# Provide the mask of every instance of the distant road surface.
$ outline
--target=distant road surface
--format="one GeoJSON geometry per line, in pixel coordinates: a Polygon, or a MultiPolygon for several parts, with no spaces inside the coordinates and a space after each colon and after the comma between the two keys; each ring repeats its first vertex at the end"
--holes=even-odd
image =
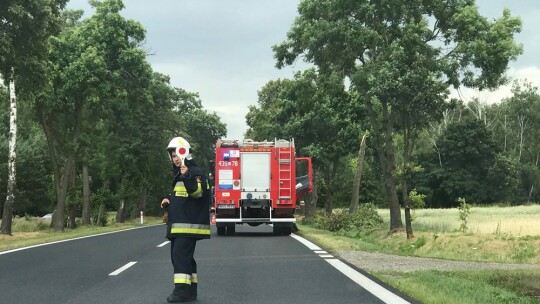
{"type": "MultiPolygon", "coordinates": [[[[19,250],[0,252],[0,303],[35,304],[83,303],[145,304],[154,303],[167,303],[166,298],[173,289],[173,272],[170,260],[170,245],[164,237],[165,225],[157,225],[40,246],[19,250]]],[[[197,303],[236,304],[254,304],[325,303],[332,304],[347,303],[414,303],[404,295],[396,295],[390,287],[375,282],[365,274],[343,262],[312,243],[296,236],[273,236],[271,227],[265,226],[256,227],[238,226],[236,236],[217,236],[213,226],[212,239],[199,241],[195,254],[199,269],[199,294],[197,303]]]]}

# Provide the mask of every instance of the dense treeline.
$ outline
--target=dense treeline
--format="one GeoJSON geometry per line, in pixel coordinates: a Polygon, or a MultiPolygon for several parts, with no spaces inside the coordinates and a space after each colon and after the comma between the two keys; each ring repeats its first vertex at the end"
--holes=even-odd
{"type": "Polygon", "coordinates": [[[523,49],[514,40],[514,35],[521,30],[521,20],[505,10],[499,19],[490,20],[480,15],[473,0],[449,1],[440,0],[420,1],[353,1],[341,0],[329,1],[303,0],[298,7],[299,14],[283,42],[273,47],[278,68],[293,64],[300,57],[314,67],[296,74],[294,78],[269,81],[259,92],[258,104],[251,106],[246,118],[248,126],[247,136],[257,139],[294,136],[302,154],[313,156],[318,187],[311,200],[331,212],[335,200],[338,206],[347,207],[350,201],[353,180],[361,180],[360,201],[373,203],[390,208],[390,230],[400,230],[402,226],[400,207],[404,207],[408,237],[410,225],[410,208],[414,207],[411,192],[424,196],[428,207],[456,207],[459,197],[479,204],[510,203],[514,204],[540,200],[539,183],[538,148],[539,98],[538,90],[527,84],[516,84],[512,97],[495,104],[475,101],[464,103],[450,98],[450,90],[466,87],[481,90],[494,89],[507,82],[505,75],[509,62],[516,59],[523,49]],[[368,135],[363,176],[355,173],[358,162],[360,139],[366,131],[368,135]]]}
{"type": "MultiPolygon", "coordinates": [[[[509,62],[521,54],[522,48],[513,39],[521,29],[521,21],[506,9],[500,18],[490,20],[480,15],[473,0],[386,1],[348,0],[323,1],[301,0],[298,9],[299,14],[283,42],[273,47],[278,68],[292,64],[301,57],[313,67],[296,73],[292,79],[272,80],[260,89],[258,103],[249,108],[246,137],[254,139],[294,138],[300,154],[313,156],[317,184],[308,203],[308,213],[318,204],[328,211],[351,203],[353,181],[360,182],[359,201],[390,208],[390,230],[397,230],[403,227],[400,207],[405,207],[406,223],[410,225],[407,210],[414,207],[411,192],[425,196],[427,207],[454,207],[460,198],[480,204],[540,202],[540,92],[526,81],[515,82],[512,96],[497,104],[489,100],[464,102],[450,99],[450,90],[466,87],[481,90],[494,89],[507,82],[505,75],[509,62]],[[367,134],[364,162],[359,162],[361,138],[367,134]]],[[[65,218],[81,215],[84,223],[97,220],[99,210],[118,210],[118,219],[137,214],[141,210],[156,214],[160,211],[156,203],[166,190],[169,164],[163,149],[171,137],[181,135],[189,140],[202,166],[213,157],[213,142],[225,134],[225,126],[217,115],[205,110],[198,95],[170,85],[168,76],[153,72],[142,47],[145,32],[141,23],[121,17],[122,0],[90,1],[97,11],[91,16],[82,20],[82,12],[63,10],[66,0],[47,0],[31,5],[22,0],[12,0],[1,5],[0,50],[0,73],[5,83],[0,88],[0,195],[8,198],[0,212],[13,209],[15,214],[39,215],[56,210],[55,229],[62,230],[67,223],[65,218]],[[17,136],[10,118],[14,118],[15,88],[17,93],[17,136]],[[17,177],[11,174],[10,164],[16,164],[17,177]],[[17,156],[13,152],[13,138],[17,138],[17,156]],[[9,189],[15,179],[17,187],[9,189]]]]}
{"type": "MultiPolygon", "coordinates": [[[[213,145],[216,139],[226,135],[226,127],[217,115],[204,109],[198,94],[171,86],[168,76],[153,71],[147,60],[143,46],[145,31],[140,23],[124,18],[120,13],[124,6],[121,0],[90,1],[96,13],[82,20],[83,11],[54,10],[50,7],[63,8],[65,1],[49,0],[32,6],[23,1],[9,1],[4,24],[13,24],[22,14],[48,14],[49,20],[55,20],[55,29],[41,35],[44,53],[32,62],[40,73],[28,72],[25,54],[16,48],[16,41],[7,36],[23,37],[30,29],[16,26],[0,28],[1,50],[12,50],[1,54],[2,65],[10,59],[22,62],[20,66],[6,67],[0,72],[6,86],[0,86],[0,112],[1,122],[0,143],[0,197],[8,196],[8,150],[12,143],[10,117],[13,110],[9,100],[14,100],[8,91],[8,83],[16,87],[17,107],[16,168],[17,175],[12,210],[14,215],[41,215],[55,211],[54,230],[63,230],[66,224],[71,226],[75,217],[81,217],[85,224],[99,220],[98,212],[118,210],[117,220],[122,221],[127,217],[139,215],[139,211],[156,215],[160,213],[158,202],[169,189],[170,167],[165,148],[172,137],[182,136],[188,139],[200,165],[208,169],[208,160],[213,157],[213,145]],[[41,79],[39,85],[20,80],[29,77],[41,79]]],[[[28,44],[38,42],[24,41],[28,44]]]]}
{"type": "MultiPolygon", "coordinates": [[[[414,152],[410,158],[411,174],[411,189],[426,195],[426,207],[444,208],[457,206],[459,196],[477,204],[520,204],[540,201],[540,137],[538,125],[540,121],[540,92],[528,82],[515,82],[511,97],[506,98],[499,102],[473,100],[467,103],[449,103],[449,108],[443,112],[441,118],[420,131],[414,152]]],[[[270,138],[274,133],[279,137],[294,137],[302,154],[314,156],[318,175],[320,207],[324,207],[328,199],[333,200],[338,207],[348,207],[357,159],[361,133],[359,127],[347,120],[345,108],[336,107],[334,116],[324,111],[330,111],[308,97],[317,95],[310,92],[303,101],[297,96],[288,95],[288,85],[301,86],[303,74],[292,80],[285,79],[269,82],[259,93],[259,106],[251,106],[247,118],[249,129],[246,136],[256,138],[270,138]],[[329,173],[329,162],[334,162],[334,173],[329,173]],[[327,195],[329,184],[334,188],[327,195]],[[333,154],[322,149],[338,151],[333,154]],[[291,110],[294,103],[300,108],[291,110]],[[332,129],[332,121],[339,126],[332,129]],[[327,139],[322,138],[320,134],[327,134],[327,139]],[[310,106],[301,102],[313,102],[310,106]]],[[[374,203],[380,206],[386,206],[381,174],[373,144],[368,144],[360,194],[360,203],[374,203]]],[[[403,137],[397,134],[394,144],[399,148],[403,141],[403,137]]],[[[397,157],[402,163],[403,151],[397,148],[397,157]]],[[[402,174],[401,168],[397,169],[396,175],[402,174]]]]}

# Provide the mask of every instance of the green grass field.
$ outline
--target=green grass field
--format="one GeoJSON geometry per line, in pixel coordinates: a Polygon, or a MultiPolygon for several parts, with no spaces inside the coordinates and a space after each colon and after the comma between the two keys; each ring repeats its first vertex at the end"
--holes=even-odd
{"type": "MultiPolygon", "coordinates": [[[[540,205],[530,205],[526,206],[504,207],[472,207],[468,222],[469,232],[476,234],[481,234],[510,235],[518,237],[523,236],[540,236],[540,205]]],[[[414,218],[413,225],[414,230],[434,233],[443,232],[451,232],[458,231],[460,226],[459,215],[458,208],[452,209],[422,209],[413,211],[414,218]]],[[[379,213],[385,220],[389,219],[389,209],[380,209],[379,213]]]]}
{"type": "MultiPolygon", "coordinates": [[[[412,256],[439,258],[453,260],[514,263],[540,264],[540,205],[511,207],[472,207],[468,220],[468,231],[464,233],[459,230],[460,224],[458,209],[430,209],[416,210],[412,224],[415,237],[408,240],[404,231],[389,235],[389,210],[382,209],[378,211],[385,221],[385,229],[371,232],[351,231],[328,232],[316,229],[310,226],[299,225],[301,235],[321,245],[330,251],[355,250],[412,256]]],[[[375,276],[423,303],[540,303],[540,270],[471,270],[469,271],[413,271],[409,272],[389,271],[370,272],[375,276]]]]}

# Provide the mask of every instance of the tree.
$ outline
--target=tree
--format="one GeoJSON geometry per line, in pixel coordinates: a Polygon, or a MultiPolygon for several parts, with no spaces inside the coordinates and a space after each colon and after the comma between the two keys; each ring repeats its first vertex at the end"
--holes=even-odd
{"type": "Polygon", "coordinates": [[[448,127],[437,143],[441,150],[442,168],[435,170],[431,173],[434,180],[440,181],[438,188],[441,195],[434,198],[443,203],[445,207],[454,207],[459,197],[463,197],[472,202],[484,202],[488,201],[488,174],[490,169],[494,166],[497,152],[497,148],[492,135],[483,122],[473,117],[466,117],[459,121],[455,122],[448,126],[448,127]]]}
{"type": "Polygon", "coordinates": [[[269,82],[259,93],[259,104],[260,108],[252,107],[246,117],[247,123],[250,128],[246,134],[260,140],[272,138],[294,138],[297,149],[302,154],[313,157],[314,170],[317,177],[322,177],[320,185],[325,189],[326,208],[327,214],[333,211],[333,194],[335,190],[335,180],[339,167],[347,156],[358,147],[359,143],[355,141],[352,135],[359,132],[358,125],[350,122],[349,113],[338,105],[343,104],[349,104],[351,98],[344,88],[341,77],[322,77],[313,69],[309,69],[301,73],[296,73],[294,80],[281,80],[269,82]]]}
{"type": "Polygon", "coordinates": [[[3,218],[0,233],[11,235],[12,215],[15,198],[16,174],[17,107],[15,83],[18,92],[26,92],[30,95],[42,86],[45,78],[44,61],[47,55],[48,43],[48,37],[57,31],[59,22],[60,11],[68,0],[51,0],[35,1],[11,0],[0,3],[0,75],[6,83],[9,83],[10,101],[9,162],[9,171],[7,195],[3,210],[3,218]]]}
{"type": "MultiPolygon", "coordinates": [[[[521,22],[505,10],[501,18],[491,21],[479,14],[473,0],[459,0],[450,2],[441,0],[357,1],[341,0],[335,1],[303,0],[298,7],[299,15],[287,35],[287,40],[273,47],[278,67],[292,64],[297,58],[301,57],[317,66],[322,74],[337,74],[351,80],[351,88],[359,94],[359,101],[368,108],[372,132],[384,178],[390,213],[390,232],[402,229],[400,208],[395,187],[395,176],[396,161],[392,135],[400,129],[398,117],[405,106],[415,109],[417,102],[439,102],[445,88],[463,86],[485,89],[496,87],[505,81],[504,74],[510,60],[514,60],[521,52],[521,47],[514,42],[514,34],[520,30],[521,22]],[[426,75],[430,86],[425,91],[418,77],[408,77],[407,72],[421,67],[420,75],[426,75]],[[411,94],[426,92],[421,100],[410,99],[411,94]]],[[[440,109],[426,104],[425,109],[440,109]]]]}
{"type": "Polygon", "coordinates": [[[351,201],[349,209],[349,213],[353,213],[357,210],[358,206],[359,196],[359,192],[362,175],[362,171],[364,162],[365,154],[366,143],[367,131],[362,137],[360,142],[360,146],[358,154],[356,169],[354,177],[352,194],[351,201]]]}
{"type": "Polygon", "coordinates": [[[91,1],[96,10],[95,15],[81,22],[67,22],[61,35],[52,39],[52,46],[48,68],[49,86],[36,99],[36,113],[46,135],[53,172],[57,199],[56,214],[53,221],[55,230],[64,230],[64,211],[71,181],[76,173],[75,167],[80,150],[82,133],[98,129],[104,122],[89,120],[89,113],[103,115],[107,117],[132,113],[121,111],[131,102],[138,102],[146,97],[144,91],[150,79],[151,69],[145,59],[146,53],[137,46],[144,38],[144,29],[139,23],[123,18],[119,12],[124,6],[121,0],[108,0],[103,2],[91,1]],[[139,95],[140,99],[128,100],[135,95],[139,95]]]}
{"type": "Polygon", "coordinates": [[[524,201],[534,201],[534,193],[538,197],[540,185],[540,180],[537,178],[540,173],[539,161],[540,157],[540,95],[537,88],[530,83],[526,82],[515,82],[512,89],[512,96],[504,100],[500,106],[504,115],[506,124],[498,134],[505,134],[505,145],[507,154],[517,161],[522,176],[519,188],[519,200],[524,201]]]}
{"type": "Polygon", "coordinates": [[[519,183],[517,160],[499,153],[495,155],[494,162],[488,171],[486,179],[487,180],[486,184],[488,196],[486,202],[491,203],[497,202],[502,203],[506,203],[514,200],[514,195],[519,183]]]}

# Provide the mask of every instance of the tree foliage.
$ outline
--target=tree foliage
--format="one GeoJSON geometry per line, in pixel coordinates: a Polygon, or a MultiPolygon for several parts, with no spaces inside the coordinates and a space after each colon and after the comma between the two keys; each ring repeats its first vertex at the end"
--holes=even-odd
{"type": "Polygon", "coordinates": [[[23,1],[11,0],[0,3],[0,76],[6,84],[9,83],[10,113],[8,170],[6,198],[3,208],[3,219],[0,230],[4,234],[11,234],[12,214],[15,203],[17,156],[17,132],[18,128],[17,119],[17,97],[25,96],[27,99],[44,85],[45,81],[44,59],[47,55],[48,37],[56,32],[60,17],[59,11],[65,4],[66,0],[23,1]]]}
{"type": "MultiPolygon", "coordinates": [[[[22,117],[25,130],[22,135],[21,164],[39,165],[39,172],[34,168],[22,169],[19,186],[24,186],[25,196],[17,199],[16,214],[31,213],[37,215],[55,210],[54,223],[55,230],[63,230],[66,223],[67,209],[79,210],[82,203],[83,166],[88,169],[87,183],[91,194],[91,213],[95,223],[98,210],[119,210],[119,220],[143,211],[155,214],[160,213],[157,202],[168,191],[170,162],[165,149],[170,138],[181,135],[187,137],[194,147],[194,155],[206,168],[205,160],[211,158],[216,139],[226,135],[226,127],[216,114],[205,109],[197,94],[171,86],[169,76],[153,72],[146,58],[147,54],[141,46],[146,32],[140,23],[124,18],[120,13],[124,6],[121,0],[90,1],[96,12],[91,16],[82,20],[83,11],[63,11],[57,27],[62,31],[47,42],[50,46],[43,61],[45,85],[35,90],[33,102],[26,107],[22,117]],[[123,208],[119,209],[120,202],[125,202],[123,208]]],[[[1,110],[2,120],[7,119],[7,113],[1,110]]],[[[2,140],[1,150],[5,149],[6,142],[2,140]]],[[[0,182],[5,183],[4,177],[0,175],[0,182]]],[[[6,92],[2,86],[0,97],[6,92]]]]}
{"type": "Polygon", "coordinates": [[[420,116],[418,121],[427,122],[442,112],[441,106],[448,87],[466,86],[481,89],[493,88],[505,82],[504,74],[510,60],[516,59],[522,48],[514,42],[514,34],[522,28],[519,18],[512,17],[507,9],[500,18],[492,21],[480,15],[473,0],[465,0],[448,2],[440,0],[420,1],[357,1],[341,0],[337,1],[305,0],[298,7],[299,14],[287,35],[287,40],[273,47],[278,67],[291,64],[300,57],[313,64],[325,75],[338,75],[351,81],[351,87],[359,96],[358,102],[364,103],[368,111],[382,169],[391,212],[390,229],[394,230],[402,227],[398,201],[395,191],[394,171],[396,167],[395,150],[393,143],[393,133],[399,131],[406,122],[398,119],[407,113],[421,112],[424,108],[427,115],[420,116]]]}
{"type": "Polygon", "coordinates": [[[5,0],[0,3],[0,73],[6,84],[11,80],[15,80],[19,88],[34,88],[41,84],[45,83],[45,66],[43,62],[47,59],[48,43],[48,37],[58,31],[61,22],[60,13],[68,0],[46,0],[36,1],[14,0],[5,0]]]}
{"type": "Polygon", "coordinates": [[[260,140],[279,138],[293,138],[300,153],[313,157],[314,161],[315,171],[319,173],[321,189],[325,192],[326,206],[327,212],[331,212],[334,192],[336,193],[336,176],[343,166],[348,155],[358,149],[359,143],[352,137],[360,131],[357,124],[351,122],[350,117],[351,113],[347,113],[347,107],[342,105],[351,104],[351,97],[344,89],[342,79],[338,77],[321,77],[313,68],[300,73],[296,73],[294,80],[281,80],[268,82],[259,93],[259,107],[251,106],[249,112],[246,116],[247,123],[250,128],[247,132],[247,136],[260,140]]]}

